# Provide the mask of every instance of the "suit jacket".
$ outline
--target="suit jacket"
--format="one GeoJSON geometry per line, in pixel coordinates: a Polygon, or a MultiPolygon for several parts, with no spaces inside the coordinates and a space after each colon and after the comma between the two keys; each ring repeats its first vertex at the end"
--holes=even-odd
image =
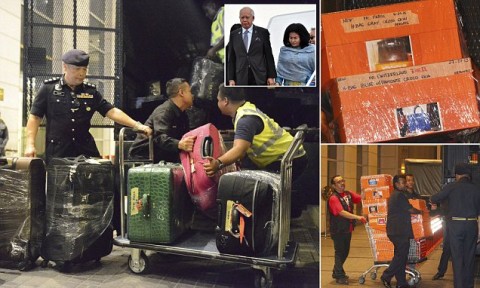
{"type": "Polygon", "coordinates": [[[405,193],[409,192],[403,192],[395,189],[388,201],[388,206],[387,223],[386,228],[388,236],[403,236],[407,238],[414,238],[413,231],[411,224],[411,211],[417,213],[421,213],[421,211],[416,210],[408,201],[407,195],[405,193]]]}
{"type": "Polygon", "coordinates": [[[254,76],[257,85],[266,85],[267,78],[275,78],[276,74],[275,65],[270,42],[270,35],[267,29],[253,25],[253,31],[248,53],[247,52],[243,42],[242,28],[236,30],[231,33],[228,48],[227,71],[227,80],[234,80],[237,85],[248,85],[248,67],[250,66],[254,76]]]}

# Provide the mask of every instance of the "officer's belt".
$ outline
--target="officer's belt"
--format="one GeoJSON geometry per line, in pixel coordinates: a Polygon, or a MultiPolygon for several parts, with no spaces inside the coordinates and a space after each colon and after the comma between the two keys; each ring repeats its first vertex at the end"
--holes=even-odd
{"type": "Polygon", "coordinates": [[[476,217],[451,217],[450,220],[457,221],[476,221],[479,219],[476,217]]]}

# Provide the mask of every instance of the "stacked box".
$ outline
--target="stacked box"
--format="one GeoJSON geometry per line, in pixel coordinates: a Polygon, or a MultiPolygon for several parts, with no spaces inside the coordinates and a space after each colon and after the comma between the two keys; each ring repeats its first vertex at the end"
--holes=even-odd
{"type": "Polygon", "coordinates": [[[434,0],[430,1],[418,1],[331,13],[322,14],[322,39],[321,43],[322,63],[322,86],[327,86],[330,80],[340,77],[360,74],[387,69],[434,63],[464,57],[453,0],[434,0]]]}
{"type": "MultiPolygon", "coordinates": [[[[428,237],[433,236],[433,233],[431,227],[431,218],[429,214],[429,211],[426,204],[426,201],[422,199],[409,199],[409,203],[415,208],[419,210],[423,211],[423,215],[417,215],[420,216],[421,224],[417,224],[422,226],[423,230],[423,235],[425,235],[420,237],[428,237]]],[[[412,221],[412,228],[413,226],[413,219],[412,221]]]]}
{"type": "Polygon", "coordinates": [[[375,188],[385,186],[390,186],[392,190],[393,188],[392,184],[393,178],[391,175],[387,174],[377,174],[379,175],[375,175],[361,176],[361,187],[362,189],[369,188],[375,188]]]}
{"type": "Polygon", "coordinates": [[[387,199],[363,199],[362,202],[362,213],[363,215],[376,214],[386,214],[387,212],[388,205],[387,204],[387,199]]]}
{"type": "Polygon", "coordinates": [[[373,187],[365,188],[363,191],[366,199],[370,200],[371,199],[388,199],[390,196],[392,191],[392,187],[390,186],[382,186],[378,187],[373,187]]]}
{"type": "Polygon", "coordinates": [[[374,213],[370,213],[369,215],[368,213],[368,221],[371,228],[376,230],[377,231],[381,231],[386,232],[387,214],[383,213],[379,213],[375,214],[374,213]]]}
{"type": "Polygon", "coordinates": [[[437,63],[352,76],[342,77],[335,80],[330,91],[334,115],[338,122],[340,141],[348,143],[362,143],[390,141],[422,135],[452,131],[480,126],[476,96],[476,89],[472,72],[471,62],[469,58],[463,58],[437,63]]]}

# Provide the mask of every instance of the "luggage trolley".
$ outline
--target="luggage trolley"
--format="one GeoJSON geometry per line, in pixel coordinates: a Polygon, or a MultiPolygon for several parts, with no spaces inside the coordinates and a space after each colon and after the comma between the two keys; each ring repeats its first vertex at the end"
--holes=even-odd
{"type": "MultiPolygon", "coordinates": [[[[144,251],[152,251],[169,254],[207,259],[213,259],[235,263],[251,265],[255,274],[255,287],[273,287],[273,275],[271,269],[283,270],[294,265],[295,260],[298,249],[298,243],[289,240],[290,229],[292,161],[293,157],[303,142],[306,125],[301,125],[298,129],[290,146],[281,161],[280,180],[280,207],[278,247],[275,255],[263,257],[253,257],[220,253],[216,247],[216,232],[194,231],[187,233],[188,237],[182,237],[172,244],[167,245],[135,242],[128,240],[128,231],[125,231],[125,203],[124,199],[126,195],[125,168],[125,163],[140,163],[140,161],[130,160],[126,161],[124,157],[124,146],[125,130],[130,128],[122,128],[119,133],[119,151],[121,210],[121,234],[114,239],[114,244],[121,247],[132,248],[128,261],[128,266],[133,273],[140,274],[146,273],[149,268],[149,260],[144,251]]],[[[153,158],[153,143],[150,136],[150,163],[153,158]]]]}
{"type": "MultiPolygon", "coordinates": [[[[377,271],[382,267],[388,267],[393,256],[393,247],[385,247],[389,241],[386,232],[378,230],[372,229],[368,223],[365,226],[371,249],[373,256],[374,264],[359,277],[358,284],[364,284],[366,276],[369,272],[371,280],[376,280],[377,276],[377,271]]],[[[426,240],[422,238],[420,239],[410,239],[410,246],[407,264],[417,264],[426,260],[425,254],[426,240]]],[[[419,271],[413,268],[406,267],[405,271],[410,277],[407,283],[411,286],[418,284],[421,279],[421,275],[419,271]]]]}

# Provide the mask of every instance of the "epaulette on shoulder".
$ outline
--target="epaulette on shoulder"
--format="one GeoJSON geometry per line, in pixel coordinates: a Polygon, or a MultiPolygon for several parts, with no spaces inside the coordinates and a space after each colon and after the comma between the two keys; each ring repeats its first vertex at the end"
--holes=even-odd
{"type": "Polygon", "coordinates": [[[59,77],[52,77],[54,78],[50,78],[45,80],[44,81],[45,84],[50,83],[56,82],[57,81],[61,78],[59,77]]]}
{"type": "Polygon", "coordinates": [[[84,85],[88,87],[90,87],[96,89],[96,85],[92,83],[87,82],[83,82],[84,85]]]}

